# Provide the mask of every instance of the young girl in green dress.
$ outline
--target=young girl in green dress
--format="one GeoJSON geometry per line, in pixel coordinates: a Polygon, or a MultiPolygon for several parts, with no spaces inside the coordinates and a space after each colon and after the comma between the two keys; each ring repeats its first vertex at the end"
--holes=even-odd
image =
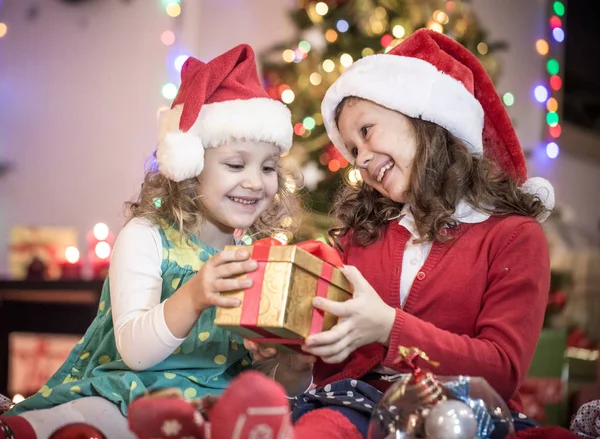
{"type": "MultiPolygon", "coordinates": [[[[131,218],[115,241],[109,275],[101,295],[97,316],[62,366],[37,394],[16,405],[0,419],[0,438],[46,438],[55,430],[69,423],[85,422],[99,429],[108,437],[128,438],[133,436],[127,427],[127,411],[130,401],[150,391],[163,388],[178,388],[187,399],[222,393],[232,378],[251,365],[252,359],[241,338],[214,326],[215,306],[232,307],[239,305],[238,300],[220,296],[220,292],[250,287],[249,281],[229,278],[256,268],[247,251],[218,251],[235,242],[234,231],[249,229],[258,234],[271,234],[289,224],[297,205],[286,185],[286,177],[280,167],[280,156],[291,148],[293,134],[290,112],[284,104],[269,97],[260,84],[252,50],[249,46],[241,45],[206,63],[190,57],[183,67],[181,88],[170,109],[162,115],[155,166],[147,172],[138,200],[127,204],[131,218]]],[[[277,379],[292,394],[302,393],[307,387],[306,371],[282,360],[277,367],[277,379]]]]}

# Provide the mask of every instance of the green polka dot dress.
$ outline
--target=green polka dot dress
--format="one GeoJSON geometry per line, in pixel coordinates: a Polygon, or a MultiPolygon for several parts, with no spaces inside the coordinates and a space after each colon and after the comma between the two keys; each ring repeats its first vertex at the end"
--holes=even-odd
{"type": "MultiPolygon", "coordinates": [[[[215,308],[205,311],[185,341],[165,360],[151,368],[143,371],[132,371],[125,365],[116,348],[111,310],[108,278],[104,284],[96,317],[84,335],[71,352],[67,360],[42,388],[37,393],[14,407],[7,415],[15,415],[28,411],[48,408],[86,396],[100,396],[117,404],[126,416],[129,403],[146,392],[166,388],[179,388],[186,398],[197,398],[209,394],[221,394],[234,377],[250,366],[251,358],[243,346],[242,338],[218,327],[214,326],[215,308]]],[[[163,277],[161,301],[165,300],[193,276],[208,259],[218,251],[193,238],[190,242],[181,242],[179,233],[173,227],[158,228],[162,239],[163,255],[161,268],[163,277]]]]}

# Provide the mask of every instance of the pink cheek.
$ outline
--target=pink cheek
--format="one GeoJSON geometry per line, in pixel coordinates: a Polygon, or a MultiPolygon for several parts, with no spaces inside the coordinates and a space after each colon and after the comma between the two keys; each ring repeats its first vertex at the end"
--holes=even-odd
{"type": "Polygon", "coordinates": [[[361,176],[362,180],[370,184],[372,183],[372,180],[370,176],[366,171],[362,170],[359,171],[361,176]]]}

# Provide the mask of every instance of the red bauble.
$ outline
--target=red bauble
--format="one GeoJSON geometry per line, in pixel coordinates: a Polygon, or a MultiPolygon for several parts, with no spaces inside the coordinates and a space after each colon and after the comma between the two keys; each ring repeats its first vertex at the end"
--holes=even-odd
{"type": "Polygon", "coordinates": [[[62,427],[55,431],[50,437],[50,439],[106,439],[103,433],[94,427],[90,425],[83,423],[73,423],[62,427]]]}

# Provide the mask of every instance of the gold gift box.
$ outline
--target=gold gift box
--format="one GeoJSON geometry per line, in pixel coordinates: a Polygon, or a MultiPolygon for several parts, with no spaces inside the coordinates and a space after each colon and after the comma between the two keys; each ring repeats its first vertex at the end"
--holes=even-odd
{"type": "MultiPolygon", "coordinates": [[[[263,344],[276,346],[283,352],[298,351],[298,346],[311,332],[315,310],[312,304],[313,298],[317,295],[318,283],[326,282],[325,286],[328,299],[340,302],[351,298],[352,286],[339,269],[333,266],[323,267],[327,262],[297,246],[285,246],[261,246],[260,252],[255,252],[253,246],[248,247],[253,259],[259,260],[259,269],[255,272],[242,275],[237,278],[251,277],[255,279],[253,287],[245,290],[222,293],[241,299],[241,306],[234,308],[217,308],[215,321],[216,325],[249,339],[266,339],[270,341],[263,344]],[[322,274],[329,271],[330,276],[322,274]],[[252,322],[248,324],[249,315],[252,322]]],[[[323,317],[322,324],[316,328],[312,328],[314,333],[328,330],[336,324],[338,317],[326,312],[323,317]]],[[[240,247],[230,246],[225,249],[236,250],[240,247]]]]}

